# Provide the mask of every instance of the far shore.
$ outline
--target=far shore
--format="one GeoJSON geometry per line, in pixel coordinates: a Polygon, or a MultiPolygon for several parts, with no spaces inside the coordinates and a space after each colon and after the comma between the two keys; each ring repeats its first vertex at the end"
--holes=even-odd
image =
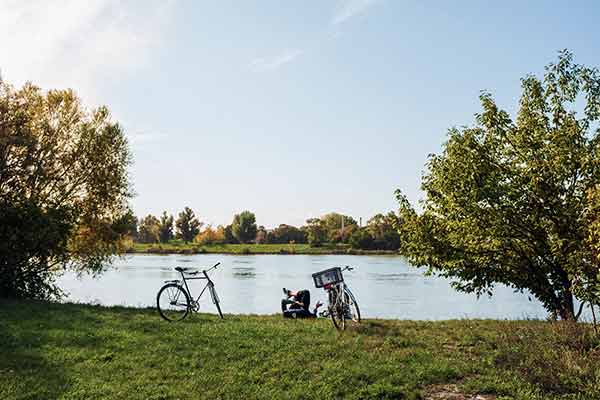
{"type": "Polygon", "coordinates": [[[186,243],[177,242],[173,243],[149,244],[136,243],[126,251],[127,253],[140,254],[223,254],[246,255],[274,254],[283,255],[398,255],[398,252],[393,250],[368,250],[354,249],[347,245],[341,244],[332,245],[328,244],[318,247],[314,247],[307,244],[220,244],[200,245],[192,243],[186,243]]]}

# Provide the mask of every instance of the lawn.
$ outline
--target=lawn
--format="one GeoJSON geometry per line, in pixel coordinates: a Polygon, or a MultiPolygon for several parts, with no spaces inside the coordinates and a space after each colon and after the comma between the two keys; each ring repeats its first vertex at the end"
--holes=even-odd
{"type": "Polygon", "coordinates": [[[341,334],[334,330],[329,320],[284,320],[278,316],[248,316],[226,315],[224,321],[207,314],[196,314],[181,323],[170,323],[160,320],[155,310],[24,301],[0,300],[0,399],[308,399],[469,399],[476,395],[481,399],[594,399],[600,397],[600,340],[594,336],[589,326],[539,321],[511,321],[465,320],[433,322],[370,320],[341,334]]]}

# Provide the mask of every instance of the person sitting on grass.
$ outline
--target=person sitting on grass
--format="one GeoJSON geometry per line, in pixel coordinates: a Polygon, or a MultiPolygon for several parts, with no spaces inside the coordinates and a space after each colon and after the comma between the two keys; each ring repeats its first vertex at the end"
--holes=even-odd
{"type": "Polygon", "coordinates": [[[316,318],[318,309],[322,304],[321,302],[317,302],[313,311],[309,311],[310,301],[310,290],[304,290],[294,291],[283,288],[283,291],[286,298],[282,300],[281,306],[284,318],[316,318]]]}

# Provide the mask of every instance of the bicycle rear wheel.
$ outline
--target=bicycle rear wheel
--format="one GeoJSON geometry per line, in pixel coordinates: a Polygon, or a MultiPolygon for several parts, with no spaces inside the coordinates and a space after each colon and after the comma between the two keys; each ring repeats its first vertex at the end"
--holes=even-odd
{"type": "Polygon", "coordinates": [[[220,307],[220,301],[218,296],[214,287],[214,285],[211,285],[210,288],[210,292],[212,299],[212,300],[216,307],[219,315],[221,318],[222,319],[224,318],[220,307]]]}
{"type": "Polygon", "coordinates": [[[157,297],[157,309],[162,318],[168,321],[173,322],[183,320],[188,314],[190,310],[190,301],[187,292],[179,285],[174,283],[170,283],[163,286],[159,291],[157,297]]]}
{"type": "Polygon", "coordinates": [[[359,307],[357,302],[354,296],[350,290],[346,286],[344,293],[345,305],[348,309],[348,319],[352,320],[355,324],[360,324],[361,320],[361,316],[359,307]]]}
{"type": "Polygon", "coordinates": [[[328,294],[329,300],[329,313],[332,320],[333,324],[337,330],[344,330],[346,326],[345,319],[345,315],[343,305],[343,301],[342,296],[338,295],[338,289],[331,289],[328,294]]]}

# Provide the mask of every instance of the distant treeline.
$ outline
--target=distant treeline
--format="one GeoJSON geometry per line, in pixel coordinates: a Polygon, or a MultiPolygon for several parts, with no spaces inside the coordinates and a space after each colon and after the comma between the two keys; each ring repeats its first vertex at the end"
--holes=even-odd
{"type": "Polygon", "coordinates": [[[273,229],[266,229],[263,225],[257,226],[255,214],[249,211],[244,211],[234,216],[231,224],[224,226],[206,225],[198,219],[192,209],[186,207],[176,217],[165,212],[160,216],[148,215],[142,218],[132,217],[131,236],[137,243],[167,243],[175,239],[200,245],[221,244],[286,244],[290,243],[307,244],[317,247],[327,244],[346,243],[357,249],[368,250],[397,250],[400,245],[400,236],[397,231],[400,223],[398,216],[393,212],[378,214],[368,220],[365,226],[360,226],[355,219],[349,216],[333,212],[317,218],[309,218],[304,226],[297,227],[283,223],[273,229]]]}

